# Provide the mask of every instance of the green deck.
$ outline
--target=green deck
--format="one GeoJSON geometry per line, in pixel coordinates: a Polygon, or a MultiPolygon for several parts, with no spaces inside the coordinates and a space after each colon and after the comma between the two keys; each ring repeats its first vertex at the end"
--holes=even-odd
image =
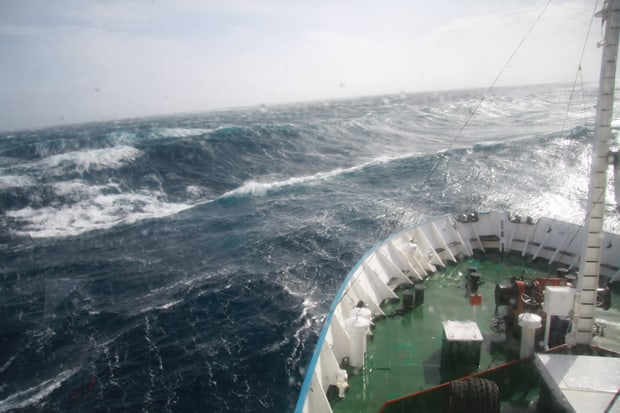
{"type": "MultiPolygon", "coordinates": [[[[511,276],[533,279],[554,273],[555,269],[543,263],[526,262],[517,256],[484,255],[455,264],[435,273],[426,280],[424,304],[405,314],[386,318],[376,322],[372,336],[368,340],[366,365],[363,372],[348,375],[350,386],[344,399],[339,399],[335,390],[328,393],[334,412],[378,412],[385,401],[413,393],[464,375],[487,369],[518,357],[519,343],[515,341],[507,343],[502,332],[494,332],[491,326],[495,308],[494,291],[496,283],[507,284],[511,276]],[[479,370],[460,371],[440,370],[443,320],[467,321],[471,320],[476,322],[484,337],[480,358],[479,370]],[[480,286],[479,292],[482,297],[482,306],[470,306],[464,285],[464,280],[470,266],[475,266],[482,275],[483,282],[480,286]]],[[[599,316],[606,321],[606,337],[596,338],[597,344],[620,351],[620,306],[618,296],[614,294],[612,308],[606,312],[600,311],[599,316]]],[[[399,304],[384,307],[385,314],[393,313],[399,304]]]]}

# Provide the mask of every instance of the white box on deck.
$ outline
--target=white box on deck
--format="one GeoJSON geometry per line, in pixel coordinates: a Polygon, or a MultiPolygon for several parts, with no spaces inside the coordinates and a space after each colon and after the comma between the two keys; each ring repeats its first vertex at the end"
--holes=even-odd
{"type": "Polygon", "coordinates": [[[548,315],[568,316],[571,310],[572,312],[575,292],[575,289],[567,286],[548,286],[545,288],[544,309],[548,315]]]}
{"type": "Polygon", "coordinates": [[[474,321],[443,321],[443,333],[441,355],[441,368],[448,368],[463,367],[473,369],[468,374],[472,373],[478,366],[480,362],[481,345],[484,338],[477,325],[474,321]]]}
{"type": "Polygon", "coordinates": [[[467,342],[472,341],[482,341],[483,337],[475,321],[451,321],[442,321],[445,338],[449,341],[463,341],[467,342]]]}

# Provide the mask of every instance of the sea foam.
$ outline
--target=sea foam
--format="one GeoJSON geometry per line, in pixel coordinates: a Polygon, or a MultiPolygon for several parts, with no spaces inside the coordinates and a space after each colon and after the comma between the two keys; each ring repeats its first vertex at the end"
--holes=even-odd
{"type": "Polygon", "coordinates": [[[39,208],[26,207],[15,211],[7,211],[6,215],[24,223],[21,229],[13,232],[17,235],[37,238],[75,236],[88,231],[107,229],[119,224],[126,224],[152,218],[159,218],[175,214],[191,207],[191,204],[166,202],[162,194],[156,191],[145,191],[125,193],[104,193],[109,187],[102,186],[90,187],[75,182],[58,185],[59,193],[72,194],[78,199],[76,203],[57,206],[51,206],[39,208]],[[79,198],[85,194],[75,195],[75,189],[87,192],[90,196],[79,198]]]}
{"type": "Polygon", "coordinates": [[[91,170],[117,169],[138,158],[143,153],[134,147],[122,145],[110,148],[94,149],[70,152],[49,156],[37,162],[34,166],[45,170],[49,173],[56,174],[64,173],[69,169],[81,173],[91,170]]]}

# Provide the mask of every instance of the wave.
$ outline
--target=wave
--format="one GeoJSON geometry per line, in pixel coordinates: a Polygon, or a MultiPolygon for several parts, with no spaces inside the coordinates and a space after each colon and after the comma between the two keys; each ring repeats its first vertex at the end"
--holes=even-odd
{"type": "Polygon", "coordinates": [[[0,175],[0,190],[5,190],[13,188],[17,188],[34,186],[36,183],[33,178],[28,176],[16,175],[0,175]]]}
{"type": "Polygon", "coordinates": [[[133,146],[139,139],[138,135],[133,132],[125,130],[118,130],[109,133],[107,139],[112,145],[117,146],[122,146],[124,145],[129,146],[133,146]]]}
{"type": "Polygon", "coordinates": [[[201,136],[212,132],[216,129],[204,128],[182,128],[179,127],[175,128],[160,128],[155,130],[154,133],[156,136],[178,138],[184,138],[201,136]]]}
{"type": "Polygon", "coordinates": [[[46,380],[35,386],[25,390],[16,393],[3,400],[0,400],[0,413],[7,412],[16,409],[21,409],[40,402],[57,389],[68,379],[76,373],[80,369],[74,368],[76,369],[66,370],[62,372],[56,377],[46,380]]]}
{"type": "MultiPolygon", "coordinates": [[[[261,175],[247,167],[245,173],[259,175],[245,180],[240,186],[229,189],[232,185],[220,182],[218,176],[207,169],[199,179],[179,181],[183,185],[163,184],[163,179],[169,180],[170,174],[157,175],[138,169],[132,182],[132,175],[111,177],[102,176],[108,183],[98,184],[80,179],[46,184],[44,192],[38,190],[34,196],[46,195],[42,202],[14,202],[14,207],[22,208],[8,211],[4,214],[15,224],[11,230],[14,235],[42,238],[74,236],[90,231],[107,229],[120,224],[129,224],[147,219],[168,217],[198,205],[244,197],[263,197],[285,190],[302,191],[341,179],[354,179],[353,185],[366,185],[376,180],[389,179],[395,187],[407,187],[424,178],[436,162],[450,162],[456,167],[493,181],[493,176],[486,176],[491,156],[513,153],[512,157],[522,153],[521,147],[529,140],[490,141],[452,148],[445,151],[403,153],[393,156],[378,156],[351,166],[328,168],[332,160],[327,160],[322,171],[280,178],[281,172],[261,175]],[[216,177],[223,187],[221,193],[208,185],[216,177]],[[442,161],[436,156],[444,156],[448,159],[442,161]]],[[[44,167],[43,173],[58,175],[64,168],[82,172],[121,167],[143,155],[142,151],[130,146],[118,146],[112,148],[73,152],[48,157],[35,163],[39,168],[44,167]]],[[[38,182],[28,176],[8,175],[0,179],[0,189],[33,186],[38,182]]],[[[558,149],[573,143],[552,133],[542,137],[528,137],[538,143],[558,149]]],[[[175,158],[174,148],[157,145],[162,155],[160,170],[170,167],[170,157],[175,158]]],[[[590,129],[579,127],[573,133],[583,138],[590,129]]],[[[504,168],[509,160],[497,161],[495,168],[504,168]]],[[[295,173],[295,166],[291,164],[287,171],[295,173]]],[[[144,155],[153,160],[153,150],[144,155]]],[[[191,167],[190,173],[200,167],[201,163],[191,167]]],[[[316,159],[322,163],[321,153],[316,153],[316,159]]],[[[437,174],[446,173],[443,167],[438,169],[437,174]]],[[[448,171],[449,179],[457,172],[448,171]]],[[[457,182],[464,188],[468,186],[465,182],[457,182]]],[[[21,192],[12,196],[25,198],[21,192]]],[[[179,174],[181,169],[177,168],[174,173],[179,174]]]]}
{"type": "Polygon", "coordinates": [[[39,208],[26,207],[18,210],[7,211],[5,215],[21,223],[21,228],[11,230],[16,235],[37,238],[65,237],[78,235],[89,231],[107,229],[119,224],[128,224],[147,219],[160,218],[172,215],[192,207],[192,204],[166,202],[164,194],[158,191],[119,192],[118,184],[111,184],[103,186],[89,186],[81,181],[59,183],[54,185],[57,194],[70,198],[73,202],[58,206],[51,206],[39,208]]]}
{"type": "MultiPolygon", "coordinates": [[[[332,169],[311,174],[280,179],[252,179],[245,181],[242,185],[219,196],[216,200],[246,196],[265,196],[287,188],[303,186],[313,186],[341,176],[361,172],[379,165],[388,166],[391,178],[404,166],[403,161],[414,160],[423,160],[421,168],[432,167],[438,162],[445,162],[449,159],[457,158],[462,159],[471,158],[478,164],[484,160],[478,160],[479,157],[485,158],[492,155],[501,154],[507,151],[521,153],[521,148],[528,145],[529,141],[540,143],[557,148],[554,150],[564,150],[572,145],[571,141],[576,137],[580,139],[589,136],[590,129],[582,126],[578,126],[566,132],[567,136],[561,137],[555,132],[536,136],[530,135],[517,135],[505,140],[491,140],[466,142],[459,146],[439,148],[435,145],[433,152],[408,152],[397,155],[388,155],[376,157],[353,166],[332,169]]],[[[426,176],[426,171],[417,171],[422,176],[426,176]]],[[[415,169],[415,164],[410,166],[415,169]]],[[[413,171],[408,169],[409,174],[413,171]]]]}
{"type": "Polygon", "coordinates": [[[110,148],[95,149],[71,152],[49,156],[37,162],[32,166],[44,169],[51,173],[56,174],[64,173],[68,169],[81,173],[87,172],[91,170],[117,169],[125,165],[141,156],[142,152],[134,147],[122,145],[110,148]]]}
{"type": "Polygon", "coordinates": [[[336,177],[360,171],[372,166],[383,164],[387,164],[393,161],[410,158],[417,155],[416,153],[409,153],[404,155],[391,157],[378,157],[364,163],[346,168],[336,168],[329,171],[315,173],[315,174],[267,182],[258,182],[254,180],[247,181],[241,186],[235,189],[222,194],[218,199],[223,199],[227,198],[251,195],[256,196],[264,196],[270,193],[278,191],[284,188],[301,185],[310,185],[317,184],[336,177]]]}
{"type": "MultiPolygon", "coordinates": [[[[561,131],[565,105],[555,110],[552,103],[534,101],[545,94],[529,93],[485,103],[464,136],[452,141],[477,100],[465,92],[446,95],[386,97],[276,108],[260,113],[248,109],[187,117],[125,121],[38,132],[39,136],[0,139],[0,225],[6,232],[0,239],[0,253],[5,271],[8,325],[10,334],[0,374],[15,381],[1,384],[0,412],[44,410],[152,410],[156,406],[181,412],[213,409],[233,411],[291,411],[322,322],[331,304],[331,295],[363,251],[395,229],[439,214],[502,209],[536,218],[541,214],[576,220],[585,195],[584,180],[591,128],[568,126],[569,137],[548,131],[561,131]],[[71,392],[91,372],[98,375],[96,391],[72,405],[71,392]],[[78,372],[73,364],[57,367],[69,355],[81,363],[78,372]],[[522,117],[515,110],[534,108],[522,117]],[[38,377],[22,373],[36,370],[38,377]]],[[[607,325],[611,337],[618,326],[607,325]]]]}

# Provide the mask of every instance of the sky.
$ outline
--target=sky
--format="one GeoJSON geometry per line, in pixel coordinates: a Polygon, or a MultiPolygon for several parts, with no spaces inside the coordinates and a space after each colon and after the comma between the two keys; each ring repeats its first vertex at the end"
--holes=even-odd
{"type": "MultiPolygon", "coordinates": [[[[0,131],[165,114],[209,111],[214,109],[378,95],[472,88],[490,86],[548,0],[292,0],[0,0],[0,131]]],[[[554,0],[502,75],[499,86],[573,81],[575,76],[596,0],[554,0]]],[[[601,38],[600,19],[595,19],[582,63],[584,82],[597,81],[601,54],[595,45],[601,38]]]]}

